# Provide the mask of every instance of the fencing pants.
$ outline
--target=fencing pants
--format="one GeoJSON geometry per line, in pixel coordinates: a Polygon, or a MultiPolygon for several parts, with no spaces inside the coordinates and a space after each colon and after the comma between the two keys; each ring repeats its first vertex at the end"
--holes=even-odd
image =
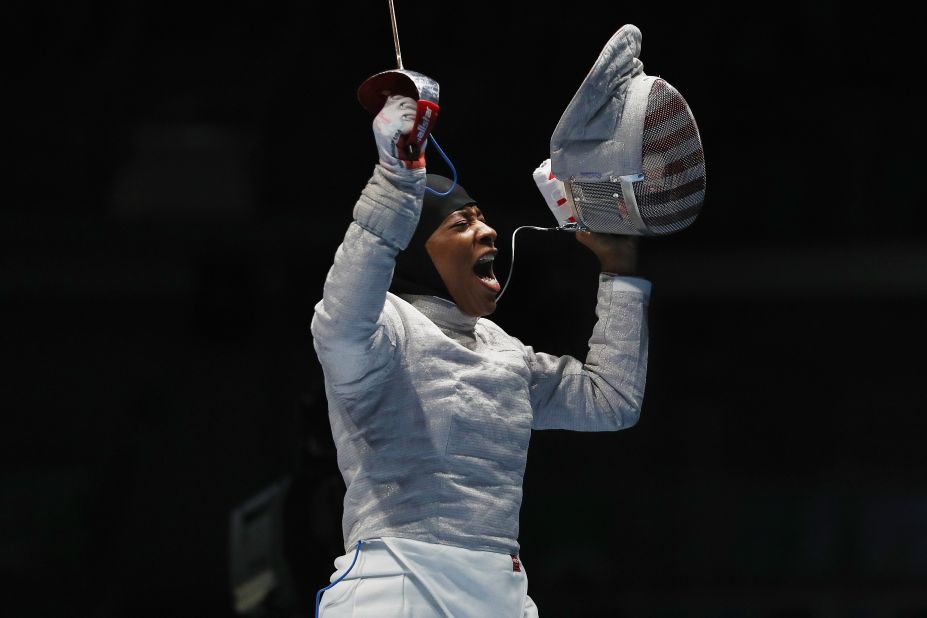
{"type": "MultiPolygon", "coordinates": [[[[434,618],[538,618],[538,609],[527,593],[527,575],[519,559],[505,554],[474,550],[393,537],[385,537],[364,542],[353,568],[344,579],[323,593],[320,608],[320,618],[369,618],[373,617],[434,618]]],[[[335,560],[335,571],[330,581],[334,582],[348,570],[354,558],[354,550],[335,560]]]]}

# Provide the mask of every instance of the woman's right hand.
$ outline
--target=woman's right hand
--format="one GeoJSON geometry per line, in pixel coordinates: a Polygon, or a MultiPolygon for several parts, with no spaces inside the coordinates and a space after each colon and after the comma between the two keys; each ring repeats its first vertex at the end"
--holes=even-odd
{"type": "Polygon", "coordinates": [[[411,167],[424,167],[424,144],[420,159],[416,162],[405,162],[400,160],[397,145],[402,135],[408,135],[412,130],[417,111],[417,102],[412,98],[399,95],[393,95],[388,97],[383,107],[373,121],[373,130],[379,154],[379,160],[382,165],[395,170],[411,167]]]}

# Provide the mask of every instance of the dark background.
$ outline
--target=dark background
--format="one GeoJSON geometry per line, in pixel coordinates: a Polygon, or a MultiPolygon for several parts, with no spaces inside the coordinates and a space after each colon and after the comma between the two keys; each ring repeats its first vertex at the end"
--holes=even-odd
{"type": "MultiPolygon", "coordinates": [[[[927,470],[924,391],[927,300],[927,208],[924,201],[923,23],[883,2],[856,12],[837,2],[775,4],[574,2],[561,4],[397,1],[404,64],[440,80],[442,114],[435,133],[488,216],[506,256],[514,226],[554,222],[530,179],[561,113],[612,32],[626,22],[642,28],[645,72],[664,77],[685,95],[699,123],[708,162],[707,201],[698,222],[680,235],[643,241],[640,273],[652,280],[650,371],[642,420],[633,430],[614,434],[536,433],[532,440],[522,513],[522,554],[542,616],[717,617],[910,617],[927,615],[927,470]]],[[[0,574],[6,585],[5,614],[28,616],[231,616],[229,519],[232,510],[282,479],[290,479],[282,547],[288,570],[266,615],[308,615],[307,599],[326,582],[339,541],[340,480],[332,456],[321,377],[307,330],[327,269],[376,158],[369,117],[354,99],[358,84],[394,63],[386,2],[283,3],[135,2],[14,3],[7,10],[7,173],[0,218],[0,292],[3,407],[0,574]]],[[[542,351],[583,356],[593,316],[597,264],[571,237],[519,233],[517,273],[493,320],[542,351]]],[[[430,152],[431,170],[446,169],[430,152]]]]}

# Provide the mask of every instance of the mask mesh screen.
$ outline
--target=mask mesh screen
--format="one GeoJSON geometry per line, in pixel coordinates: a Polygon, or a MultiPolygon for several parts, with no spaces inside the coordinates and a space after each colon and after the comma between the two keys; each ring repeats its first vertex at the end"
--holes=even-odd
{"type": "MultiPolygon", "coordinates": [[[[706,182],[704,154],[696,123],[690,109],[678,91],[663,80],[656,79],[649,94],[642,136],[641,169],[645,178],[633,184],[637,206],[648,234],[661,235],[679,231],[692,224],[700,212],[704,198],[706,182]]],[[[630,219],[619,182],[571,182],[570,188],[578,216],[581,222],[594,231],[619,234],[641,234],[630,219]]]]}
{"type": "Polygon", "coordinates": [[[570,187],[579,219],[584,225],[593,230],[616,234],[635,235],[640,234],[629,217],[627,207],[623,198],[621,185],[617,182],[593,182],[589,183],[571,182],[570,187]]]}

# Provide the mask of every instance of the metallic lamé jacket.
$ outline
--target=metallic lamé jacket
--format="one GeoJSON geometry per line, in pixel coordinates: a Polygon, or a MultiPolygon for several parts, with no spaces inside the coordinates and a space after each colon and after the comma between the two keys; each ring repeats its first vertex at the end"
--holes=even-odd
{"type": "Polygon", "coordinates": [[[347,487],[344,503],[343,531],[346,552],[360,539],[391,536],[508,554],[518,554],[518,523],[530,430],[555,428],[582,431],[608,431],[626,428],[637,422],[644,392],[647,356],[646,307],[650,284],[642,280],[600,275],[597,315],[585,363],[569,356],[557,357],[533,351],[489,320],[466,316],[447,300],[423,296],[398,297],[388,292],[396,253],[407,245],[417,223],[425,181],[424,170],[392,170],[378,165],[355,207],[353,220],[338,250],[312,321],[314,345],[324,371],[330,418],[340,469],[347,487]]]}

